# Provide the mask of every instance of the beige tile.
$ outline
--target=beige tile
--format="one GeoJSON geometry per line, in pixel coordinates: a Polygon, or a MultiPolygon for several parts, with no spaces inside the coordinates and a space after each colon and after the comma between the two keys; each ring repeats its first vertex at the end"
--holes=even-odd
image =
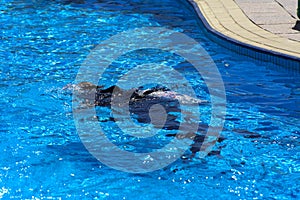
{"type": "MultiPolygon", "coordinates": [[[[300,57],[300,42],[296,42],[286,38],[298,38],[298,36],[295,32],[291,32],[291,34],[281,33],[280,30],[283,26],[286,29],[292,27],[291,18],[286,13],[279,15],[275,13],[283,8],[275,7],[278,5],[271,0],[262,0],[258,1],[254,0],[238,0],[238,2],[243,3],[244,6],[253,7],[247,10],[259,9],[262,12],[267,12],[267,8],[261,8],[262,5],[257,5],[264,3],[277,11],[275,12],[268,12],[265,18],[261,18],[256,16],[256,20],[264,20],[266,30],[260,27],[248,18],[235,2],[234,0],[197,0],[198,5],[209,23],[215,30],[222,33],[227,36],[247,44],[253,45],[270,50],[288,54],[291,55],[300,57]],[[276,22],[277,23],[284,23],[284,26],[279,25],[273,26],[271,25],[276,22]],[[273,32],[278,32],[279,35],[275,35],[273,32]],[[275,20],[279,16],[280,19],[275,20]],[[253,2],[257,3],[255,6],[253,2]]],[[[255,15],[258,15],[258,12],[251,12],[255,15]]]]}
{"type": "Polygon", "coordinates": [[[293,28],[295,24],[293,23],[289,23],[285,24],[271,24],[261,25],[262,28],[276,34],[299,34],[300,37],[300,32],[296,30],[292,29],[293,28]]]}

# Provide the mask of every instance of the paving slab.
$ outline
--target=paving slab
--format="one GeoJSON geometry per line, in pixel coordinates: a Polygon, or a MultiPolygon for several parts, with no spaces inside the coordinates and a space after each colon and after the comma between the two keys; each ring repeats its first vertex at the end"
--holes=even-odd
{"type": "Polygon", "coordinates": [[[288,55],[294,57],[300,58],[300,32],[292,29],[297,19],[293,15],[292,8],[294,5],[296,10],[295,2],[293,2],[298,0],[219,0],[188,0],[196,3],[201,13],[212,28],[216,31],[228,37],[246,44],[259,47],[270,51],[288,55]]]}
{"type": "Polygon", "coordinates": [[[284,24],[264,24],[259,26],[263,28],[263,29],[268,30],[273,33],[281,35],[282,34],[294,34],[299,35],[299,31],[292,29],[293,28],[295,24],[293,23],[286,23],[284,24]]]}
{"type": "Polygon", "coordinates": [[[297,8],[297,4],[298,4],[297,0],[276,0],[282,7],[296,19],[297,17],[297,10],[294,8],[297,8]]]}
{"type": "Polygon", "coordinates": [[[280,33],[279,35],[283,37],[289,38],[289,39],[297,41],[300,41],[300,35],[298,33],[294,33],[293,35],[293,33],[289,33],[285,34],[286,33],[280,33]]]}
{"type": "Polygon", "coordinates": [[[238,0],[234,0],[237,4],[250,20],[255,24],[268,31],[278,35],[282,37],[285,37],[292,40],[300,41],[300,32],[292,29],[297,21],[297,8],[298,0],[238,0]]]}

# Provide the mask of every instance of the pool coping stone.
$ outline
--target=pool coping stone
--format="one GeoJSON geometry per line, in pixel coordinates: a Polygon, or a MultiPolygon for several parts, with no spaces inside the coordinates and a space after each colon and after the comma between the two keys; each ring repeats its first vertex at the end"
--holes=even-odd
{"type": "Polygon", "coordinates": [[[215,35],[210,37],[221,45],[239,53],[245,55],[264,61],[268,61],[277,64],[287,66],[294,69],[300,70],[300,42],[288,39],[267,31],[253,23],[244,13],[234,0],[187,0],[194,8],[205,27],[209,32],[215,35]]]}

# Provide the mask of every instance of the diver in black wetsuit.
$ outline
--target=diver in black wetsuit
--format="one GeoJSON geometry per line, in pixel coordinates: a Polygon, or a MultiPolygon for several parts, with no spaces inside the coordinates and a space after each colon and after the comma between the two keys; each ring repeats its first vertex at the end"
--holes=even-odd
{"type": "MultiPolygon", "coordinates": [[[[169,130],[179,130],[180,123],[174,113],[181,113],[180,103],[184,102],[186,104],[199,104],[204,102],[186,95],[182,95],[175,92],[171,91],[167,88],[159,86],[154,87],[145,89],[141,87],[139,88],[128,90],[123,90],[117,86],[113,86],[106,88],[102,86],[96,86],[88,82],[84,82],[77,85],[78,86],[77,90],[82,90],[82,99],[86,96],[94,95],[94,102],[89,105],[107,107],[111,107],[112,99],[116,98],[120,96],[128,96],[129,102],[119,102],[118,106],[125,104],[122,106],[129,106],[129,111],[131,115],[136,117],[136,120],[140,123],[144,123],[148,124],[152,122],[151,121],[149,114],[150,107],[156,104],[163,106],[167,114],[166,121],[162,129],[169,130]]],[[[190,150],[193,157],[198,151],[199,151],[204,140],[208,125],[203,124],[199,124],[199,128],[197,133],[177,134],[167,134],[166,137],[176,137],[180,139],[189,138],[195,142],[191,146],[190,150]]],[[[219,142],[223,141],[223,138],[219,138],[219,142]]],[[[114,118],[110,118],[109,121],[114,121],[114,118]]],[[[214,152],[214,154],[219,154],[219,152],[214,152]]]]}

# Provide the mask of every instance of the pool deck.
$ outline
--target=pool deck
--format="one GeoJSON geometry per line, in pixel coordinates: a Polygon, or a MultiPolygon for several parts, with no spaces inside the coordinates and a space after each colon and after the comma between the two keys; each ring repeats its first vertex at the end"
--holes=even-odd
{"type": "Polygon", "coordinates": [[[297,0],[189,0],[192,2],[196,3],[203,16],[211,28],[215,31],[227,37],[244,44],[257,47],[261,49],[264,49],[275,54],[283,54],[293,57],[300,58],[300,32],[292,29],[297,20],[296,16],[297,0]]]}

